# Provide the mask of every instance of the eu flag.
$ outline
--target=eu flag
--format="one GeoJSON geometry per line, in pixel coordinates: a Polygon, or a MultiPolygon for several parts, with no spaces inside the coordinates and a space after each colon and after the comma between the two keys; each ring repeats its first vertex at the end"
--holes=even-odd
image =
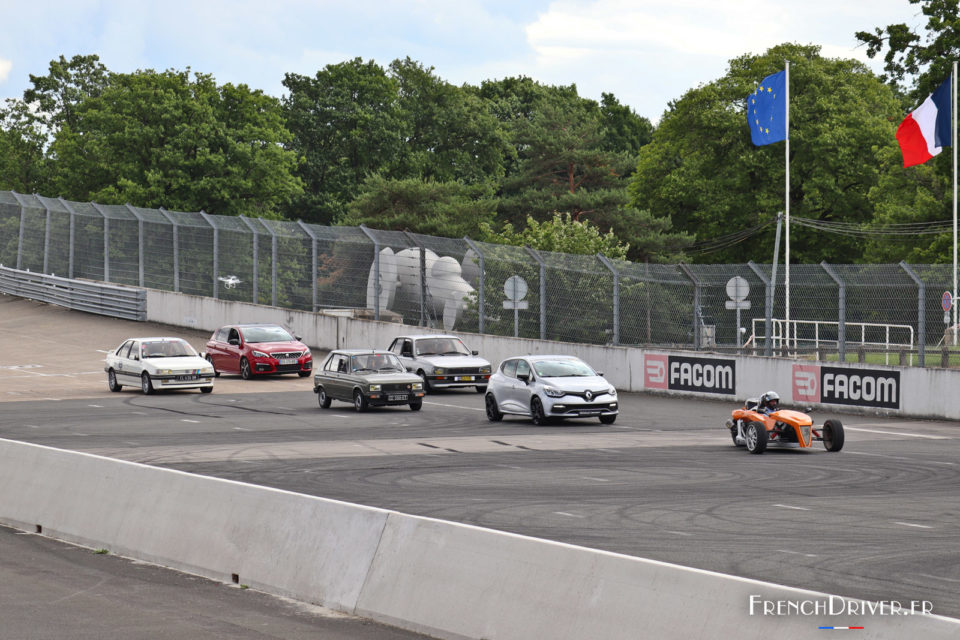
{"type": "Polygon", "coordinates": [[[759,146],[781,141],[786,139],[786,89],[785,85],[786,71],[782,71],[764,78],[754,92],[747,97],[747,117],[753,144],[759,146]]]}

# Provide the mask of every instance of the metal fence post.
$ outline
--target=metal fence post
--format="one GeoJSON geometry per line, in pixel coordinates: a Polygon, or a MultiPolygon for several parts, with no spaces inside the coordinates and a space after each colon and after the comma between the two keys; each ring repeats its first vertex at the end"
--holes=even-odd
{"type": "Polygon", "coordinates": [[[70,217],[69,226],[69,238],[68,261],[68,278],[73,279],[74,275],[75,245],[75,219],[76,215],[75,211],[71,205],[60,196],[59,201],[69,213],[70,217]]]}
{"type": "Polygon", "coordinates": [[[471,238],[464,237],[464,240],[468,245],[477,255],[479,259],[479,265],[480,269],[478,287],[479,287],[478,296],[478,314],[479,318],[478,325],[478,332],[483,335],[485,327],[485,267],[484,256],[480,249],[471,238]]]}
{"type": "Polygon", "coordinates": [[[598,253],[596,256],[598,260],[612,272],[613,276],[613,345],[619,345],[620,341],[620,281],[619,274],[612,262],[604,255],[598,253]]]}
{"type": "Polygon", "coordinates": [[[238,217],[242,220],[253,233],[253,250],[252,254],[253,264],[253,272],[252,301],[255,305],[259,303],[258,296],[258,280],[259,276],[258,261],[258,254],[259,234],[254,224],[246,217],[241,214],[238,217]]]}
{"type": "Polygon", "coordinates": [[[913,271],[906,262],[902,261],[899,264],[903,269],[914,281],[918,287],[918,361],[921,368],[925,367],[925,340],[926,334],[925,293],[925,283],[913,271]]]}
{"type": "Polygon", "coordinates": [[[681,262],[678,266],[690,280],[694,287],[693,322],[693,345],[695,350],[701,349],[701,338],[699,328],[700,321],[701,293],[701,284],[693,273],[686,264],[681,262]]]}
{"type": "Polygon", "coordinates": [[[103,218],[103,233],[104,251],[103,260],[104,282],[110,282],[110,277],[109,272],[110,268],[109,255],[109,219],[97,203],[91,201],[91,204],[94,208],[103,218]]]}
{"type": "Polygon", "coordinates": [[[179,228],[177,223],[170,213],[161,207],[158,211],[172,224],[173,262],[174,291],[179,293],[180,289],[179,282],[179,228]]]}
{"type": "Polygon", "coordinates": [[[218,300],[219,286],[219,230],[210,215],[201,210],[199,213],[210,226],[213,230],[213,298],[218,300]]]}
{"type": "Polygon", "coordinates": [[[44,274],[49,274],[49,257],[50,243],[51,211],[48,206],[44,202],[45,216],[44,245],[43,267],[42,269],[44,274]]]}
{"type": "Polygon", "coordinates": [[[271,270],[272,290],[271,306],[277,306],[278,295],[277,284],[277,264],[278,244],[276,232],[268,223],[268,221],[262,218],[258,218],[271,235],[271,254],[272,266],[271,270]]]}
{"type": "Polygon", "coordinates": [[[525,247],[528,253],[538,262],[540,270],[540,304],[541,308],[540,313],[540,340],[546,340],[546,310],[547,306],[546,297],[546,265],[544,261],[537,251],[529,247],[525,247]]]}
{"type": "Polygon", "coordinates": [[[311,277],[312,285],[312,309],[314,313],[318,310],[318,285],[317,281],[318,261],[318,240],[316,235],[310,227],[298,219],[297,224],[308,234],[311,239],[312,249],[312,273],[311,277]]]}
{"type": "Polygon", "coordinates": [[[404,230],[404,234],[410,242],[416,246],[419,250],[420,292],[419,302],[420,310],[420,317],[419,326],[433,326],[429,320],[426,308],[427,292],[425,247],[420,243],[408,232],[404,230]]]}
{"type": "Polygon", "coordinates": [[[359,228],[374,243],[374,285],[373,289],[374,307],[374,319],[380,321],[380,294],[381,290],[380,273],[380,245],[377,239],[365,225],[361,224],[359,228]]]}
{"type": "Polygon", "coordinates": [[[774,290],[772,281],[759,268],[753,261],[749,261],[748,265],[751,269],[765,285],[765,338],[764,355],[768,357],[772,356],[773,347],[772,338],[772,321],[774,290]]]}
{"type": "Polygon", "coordinates": [[[836,273],[826,261],[821,261],[821,266],[834,281],[838,286],[838,355],[840,363],[845,362],[845,353],[846,349],[845,338],[846,326],[845,328],[846,314],[846,287],[845,283],[836,273]]]}
{"type": "Polygon", "coordinates": [[[10,191],[20,205],[20,219],[18,245],[16,267],[17,270],[22,270],[22,257],[25,234],[25,225],[26,207],[19,194],[13,191],[10,191]]]}
{"type": "Polygon", "coordinates": [[[142,217],[128,202],[124,206],[135,216],[138,221],[138,282],[140,287],[144,287],[144,222],[142,217]]]}

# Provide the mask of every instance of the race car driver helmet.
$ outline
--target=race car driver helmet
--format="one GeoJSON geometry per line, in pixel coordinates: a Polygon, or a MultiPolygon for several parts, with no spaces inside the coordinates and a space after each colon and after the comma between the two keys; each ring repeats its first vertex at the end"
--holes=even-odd
{"type": "Polygon", "coordinates": [[[779,396],[776,392],[771,390],[765,393],[760,399],[759,405],[761,409],[767,409],[771,411],[776,411],[779,407],[779,396]]]}

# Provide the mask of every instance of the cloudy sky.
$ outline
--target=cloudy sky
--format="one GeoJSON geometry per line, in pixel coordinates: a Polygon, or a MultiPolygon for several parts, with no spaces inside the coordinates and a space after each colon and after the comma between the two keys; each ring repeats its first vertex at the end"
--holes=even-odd
{"type": "Polygon", "coordinates": [[[771,46],[786,41],[821,45],[825,56],[859,58],[879,72],[880,63],[868,60],[853,33],[898,22],[918,27],[924,23],[917,7],[902,0],[486,0],[0,0],[0,99],[20,96],[30,86],[29,75],[45,75],[53,58],[95,53],[111,71],[191,69],[213,75],[219,83],[242,83],[279,97],[285,92],[281,83],[286,72],[310,75],[327,65],[358,57],[384,65],[407,56],[433,68],[440,77],[457,85],[521,75],[549,84],[576,84],[581,96],[597,99],[606,91],[656,123],[669,103],[688,89],[725,75],[729,59],[747,53],[761,53],[771,46]]]}

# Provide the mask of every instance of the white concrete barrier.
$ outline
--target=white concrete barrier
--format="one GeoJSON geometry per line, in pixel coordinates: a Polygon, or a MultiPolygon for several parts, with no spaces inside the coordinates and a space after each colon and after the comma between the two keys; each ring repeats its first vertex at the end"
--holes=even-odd
{"type": "Polygon", "coordinates": [[[931,615],[789,615],[789,604],[845,612],[838,597],[548,541],[95,456],[0,439],[0,522],[31,532],[40,526],[44,535],[183,570],[362,615],[443,638],[480,640],[685,638],[704,640],[718,638],[823,638],[818,626],[864,626],[865,636],[875,640],[908,638],[943,639],[960,636],[960,621],[931,615]],[[767,602],[785,609],[780,615],[765,614],[767,602]]]}
{"type": "MultiPolygon", "coordinates": [[[[960,420],[960,404],[952,400],[956,389],[960,387],[960,369],[950,369],[843,364],[771,358],[569,343],[458,332],[470,349],[476,349],[495,366],[508,357],[533,353],[559,353],[576,355],[600,370],[620,390],[694,396],[738,402],[771,389],[778,391],[785,404],[870,413],[960,420]]],[[[352,347],[387,348],[397,335],[434,333],[438,330],[394,323],[363,320],[235,302],[148,289],[147,318],[151,321],[212,331],[225,324],[244,322],[271,322],[289,325],[310,346],[325,349],[352,347]]]]}

